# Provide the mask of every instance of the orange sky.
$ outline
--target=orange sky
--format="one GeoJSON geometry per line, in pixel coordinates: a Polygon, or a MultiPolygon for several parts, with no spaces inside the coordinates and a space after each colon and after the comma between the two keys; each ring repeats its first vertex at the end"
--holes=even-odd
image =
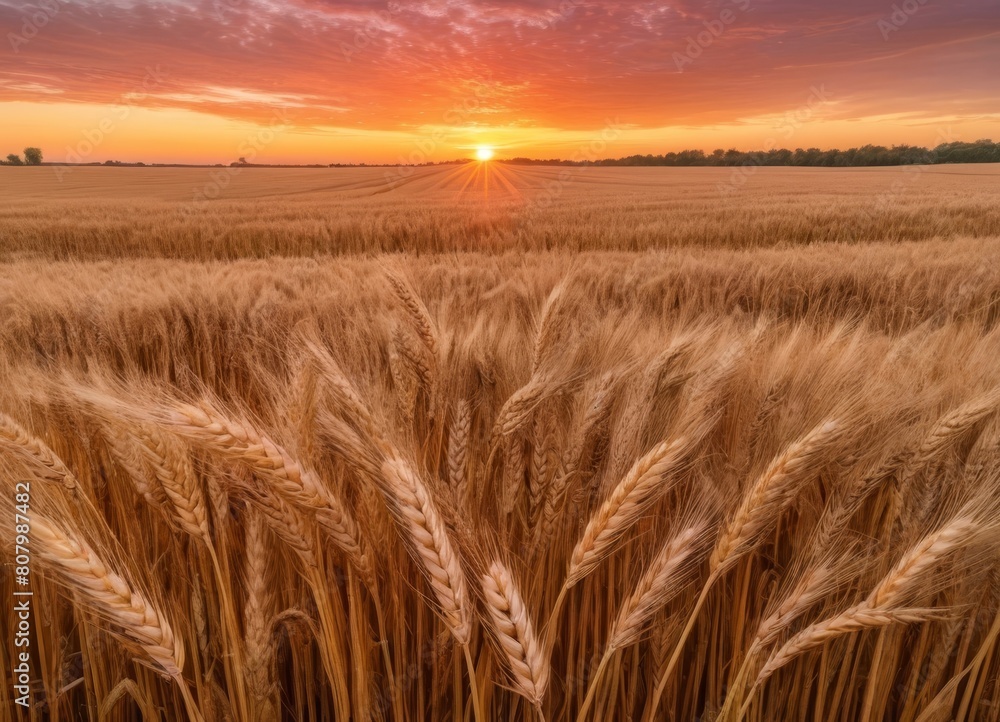
{"type": "Polygon", "coordinates": [[[381,162],[438,160],[470,156],[478,145],[496,146],[498,156],[598,158],[695,148],[844,147],[868,143],[934,145],[944,140],[1000,139],[1000,6],[993,0],[818,1],[808,0],[678,0],[671,2],[528,0],[385,2],[309,0],[0,0],[0,155],[39,145],[49,161],[231,162],[241,156],[256,162],[381,162]]]}

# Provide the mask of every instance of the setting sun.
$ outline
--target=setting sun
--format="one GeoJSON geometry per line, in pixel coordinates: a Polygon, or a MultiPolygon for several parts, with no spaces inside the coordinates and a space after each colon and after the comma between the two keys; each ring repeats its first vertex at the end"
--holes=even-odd
{"type": "Polygon", "coordinates": [[[491,147],[487,146],[479,146],[476,150],[476,158],[481,161],[486,161],[492,159],[494,155],[494,151],[491,147]]]}

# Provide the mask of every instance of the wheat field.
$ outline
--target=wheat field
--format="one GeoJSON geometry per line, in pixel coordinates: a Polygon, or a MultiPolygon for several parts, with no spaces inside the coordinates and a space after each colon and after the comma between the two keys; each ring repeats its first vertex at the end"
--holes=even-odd
{"type": "MultiPolygon", "coordinates": [[[[30,487],[32,706],[14,704],[16,612],[0,612],[3,718],[13,720],[179,720],[253,722],[284,720],[532,720],[963,721],[1000,719],[1000,374],[1000,221],[994,205],[1000,172],[990,167],[939,166],[927,171],[760,169],[738,192],[721,196],[724,169],[578,169],[554,191],[561,169],[421,169],[393,188],[380,169],[244,170],[212,201],[191,204],[209,169],[76,169],[57,184],[50,168],[0,169],[3,182],[19,173],[0,207],[0,459],[3,564],[15,569],[17,494],[30,487]]],[[[13,600],[14,574],[4,572],[0,596],[13,600]]]]}
{"type": "Polygon", "coordinates": [[[69,169],[0,167],[0,261],[40,257],[61,260],[90,260],[153,257],[194,260],[407,252],[638,251],[695,246],[720,249],[757,248],[825,242],[850,243],[1000,236],[1000,215],[996,211],[1000,172],[994,164],[828,169],[764,167],[736,168],[633,168],[510,166],[498,164],[409,168],[268,169],[264,168],[75,168],[69,169]]]}

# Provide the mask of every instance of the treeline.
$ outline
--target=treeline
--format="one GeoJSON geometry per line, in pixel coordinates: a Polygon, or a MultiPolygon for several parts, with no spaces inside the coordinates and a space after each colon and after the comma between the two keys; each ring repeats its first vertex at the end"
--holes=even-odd
{"type": "Polygon", "coordinates": [[[39,148],[33,147],[28,147],[24,149],[24,160],[19,155],[12,153],[7,155],[5,160],[0,160],[0,165],[11,165],[15,166],[30,165],[41,165],[42,161],[42,152],[39,148]]]}
{"type": "Polygon", "coordinates": [[[858,148],[823,150],[816,148],[781,149],[746,151],[717,149],[710,153],[699,150],[687,150],[659,155],[635,155],[614,159],[591,160],[533,159],[519,157],[503,161],[510,164],[539,165],[649,166],[796,166],[841,167],[943,164],[948,163],[1000,163],[1000,144],[987,139],[971,142],[952,142],[939,145],[933,149],[907,145],[888,147],[876,145],[866,145],[858,148]]]}

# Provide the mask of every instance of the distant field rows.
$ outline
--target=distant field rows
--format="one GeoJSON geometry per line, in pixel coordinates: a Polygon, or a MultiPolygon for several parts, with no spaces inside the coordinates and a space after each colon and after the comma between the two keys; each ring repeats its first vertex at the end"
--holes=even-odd
{"type": "Polygon", "coordinates": [[[27,258],[83,259],[159,257],[199,260],[354,253],[537,250],[641,250],[688,246],[750,248],[832,241],[859,242],[1000,236],[996,199],[1000,193],[1000,167],[979,165],[896,168],[815,169],[787,168],[620,168],[522,167],[476,164],[422,168],[278,169],[74,168],[0,168],[0,260],[27,258]]]}
{"type": "Polygon", "coordinates": [[[498,317],[522,318],[563,277],[579,289],[583,315],[618,313],[657,322],[730,316],[761,317],[823,325],[849,320],[893,333],[905,332],[925,323],[970,322],[989,329],[1000,320],[1000,239],[961,239],[891,244],[826,245],[803,248],[740,250],[680,249],[637,253],[603,252],[576,254],[563,251],[505,255],[466,254],[458,265],[451,256],[353,257],[198,262],[146,259],[112,262],[13,262],[0,266],[0,339],[14,356],[46,345],[53,331],[61,334],[78,326],[79,338],[59,342],[78,351],[100,341],[93,333],[106,323],[133,324],[137,334],[148,312],[210,317],[209,326],[247,324],[246,332],[273,326],[272,334],[312,316],[356,324],[381,315],[389,304],[380,280],[386,267],[403,267],[426,302],[451,318],[491,308],[498,317]]]}

